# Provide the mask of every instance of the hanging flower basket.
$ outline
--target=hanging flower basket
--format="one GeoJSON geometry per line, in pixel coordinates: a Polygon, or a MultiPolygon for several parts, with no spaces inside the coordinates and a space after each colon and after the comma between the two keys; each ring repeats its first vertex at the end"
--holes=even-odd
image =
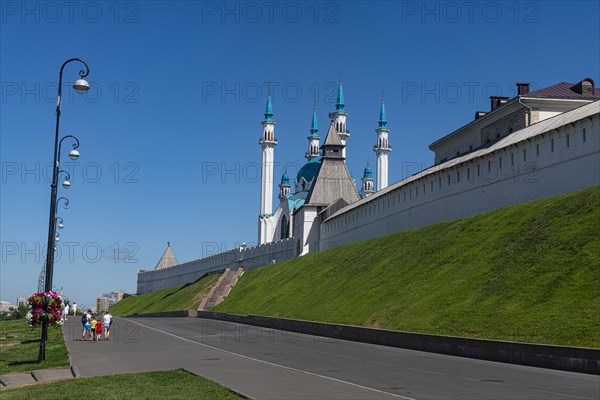
{"type": "Polygon", "coordinates": [[[52,291],[44,292],[37,293],[29,297],[28,302],[30,306],[30,310],[27,314],[25,319],[28,324],[33,327],[40,326],[45,318],[47,318],[49,326],[60,326],[63,324],[62,315],[62,298],[56,293],[52,291]],[[47,301],[46,306],[44,303],[47,301]]]}

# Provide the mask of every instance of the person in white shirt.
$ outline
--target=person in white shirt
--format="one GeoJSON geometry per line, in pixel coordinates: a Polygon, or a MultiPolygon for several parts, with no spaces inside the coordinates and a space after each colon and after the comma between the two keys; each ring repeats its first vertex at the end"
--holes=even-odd
{"type": "Polygon", "coordinates": [[[112,316],[109,312],[108,309],[103,317],[103,324],[105,340],[109,340],[110,328],[110,326],[112,322],[112,316]]]}
{"type": "Polygon", "coordinates": [[[90,338],[88,339],[91,340],[91,327],[90,323],[91,319],[91,310],[88,310],[87,313],[83,314],[82,317],[83,331],[82,336],[82,340],[86,341],[86,336],[90,338]]]}
{"type": "Polygon", "coordinates": [[[63,321],[67,322],[67,317],[69,313],[69,306],[67,305],[65,305],[63,312],[63,321]]]}

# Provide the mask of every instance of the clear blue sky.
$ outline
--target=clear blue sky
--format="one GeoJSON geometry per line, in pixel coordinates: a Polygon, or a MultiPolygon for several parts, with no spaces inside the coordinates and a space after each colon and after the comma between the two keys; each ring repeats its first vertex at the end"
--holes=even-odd
{"type": "MultiPolygon", "coordinates": [[[[56,261],[54,283],[80,304],[94,304],[95,297],[115,289],[135,292],[137,269],[153,269],[169,240],[180,263],[256,240],[260,185],[258,171],[261,153],[258,142],[268,80],[273,82],[277,145],[275,152],[277,181],[286,162],[292,175],[303,163],[315,95],[322,137],[326,134],[327,113],[333,109],[335,86],[342,70],[349,127],[348,166],[358,180],[368,159],[374,164],[373,147],[381,93],[384,88],[392,151],[390,158],[390,183],[432,163],[429,143],[470,121],[477,110],[489,110],[489,95],[515,95],[514,82],[532,82],[534,89],[590,77],[599,83],[599,8],[597,2],[378,2],[374,1],[266,2],[76,2],[1,2],[1,231],[2,253],[0,298],[11,301],[36,291],[38,275],[44,259],[50,191],[46,167],[51,163],[55,119],[54,108],[59,66],[68,58],[79,57],[89,62],[92,91],[84,98],[65,87],[60,133],[77,135],[81,142],[79,164],[62,163],[73,170],[73,185],[66,194],[71,202],[69,209],[59,211],[66,223],[61,235],[61,258],[56,261]]],[[[76,80],[79,66],[72,64],[65,70],[65,82],[76,80]]]]}

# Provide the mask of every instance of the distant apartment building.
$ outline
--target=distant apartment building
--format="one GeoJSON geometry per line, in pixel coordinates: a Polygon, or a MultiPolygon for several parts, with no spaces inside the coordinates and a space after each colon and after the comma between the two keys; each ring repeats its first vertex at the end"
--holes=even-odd
{"type": "Polygon", "coordinates": [[[97,298],[96,305],[96,309],[98,313],[104,312],[124,298],[126,292],[122,291],[114,291],[112,292],[103,294],[102,296],[97,298]]]}
{"type": "Polygon", "coordinates": [[[101,313],[107,311],[109,307],[109,298],[105,296],[101,297],[98,297],[96,301],[96,308],[97,312],[101,313]]]}
{"type": "Polygon", "coordinates": [[[109,308],[113,305],[117,303],[122,300],[126,292],[122,291],[114,291],[107,294],[103,294],[103,297],[106,297],[108,300],[108,306],[109,308]]]}

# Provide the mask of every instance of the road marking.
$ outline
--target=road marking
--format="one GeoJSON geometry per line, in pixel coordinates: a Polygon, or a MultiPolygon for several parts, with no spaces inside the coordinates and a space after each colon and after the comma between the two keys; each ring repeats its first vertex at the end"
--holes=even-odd
{"type": "Polygon", "coordinates": [[[367,360],[367,362],[380,365],[388,366],[393,367],[397,367],[397,365],[383,362],[371,361],[367,360]]]}
{"type": "Polygon", "coordinates": [[[326,379],[368,390],[387,395],[407,400],[416,400],[416,399],[380,390],[354,383],[322,375],[315,373],[294,368],[266,361],[243,355],[198,342],[152,327],[143,324],[126,318],[122,318],[128,321],[152,330],[189,342],[231,355],[277,367],[326,379]]]}
{"type": "Polygon", "coordinates": [[[536,389],[531,389],[531,390],[539,392],[557,395],[583,399],[587,399],[591,400],[591,398],[587,397],[583,397],[575,395],[566,394],[564,393],[547,391],[536,389]]]}
{"type": "Polygon", "coordinates": [[[432,374],[440,375],[444,375],[446,374],[442,373],[431,371],[408,367],[407,369],[419,372],[429,373],[432,374]]]}
{"type": "Polygon", "coordinates": [[[329,356],[333,356],[346,359],[349,359],[357,361],[362,361],[361,359],[354,357],[352,357],[340,355],[333,353],[320,351],[307,349],[307,350],[315,353],[324,354],[329,356]]]}
{"type": "Polygon", "coordinates": [[[483,380],[473,378],[465,377],[461,377],[459,378],[464,379],[478,382],[482,383],[498,385],[503,386],[512,387],[513,385],[506,384],[498,382],[491,382],[483,380]]]}

